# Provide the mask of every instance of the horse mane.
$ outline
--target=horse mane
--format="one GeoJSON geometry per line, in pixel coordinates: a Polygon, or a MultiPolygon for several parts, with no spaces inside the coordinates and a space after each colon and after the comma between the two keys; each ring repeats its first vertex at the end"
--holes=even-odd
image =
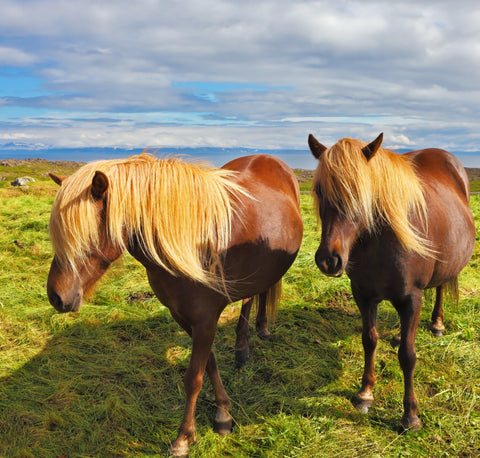
{"type": "MultiPolygon", "coordinates": [[[[325,151],[320,158],[314,178],[314,187],[318,189],[322,198],[328,200],[348,221],[357,222],[370,233],[374,233],[386,225],[391,228],[403,247],[427,257],[434,254],[429,243],[412,223],[412,217],[417,217],[420,224],[420,231],[427,232],[427,209],[423,191],[422,183],[415,170],[415,166],[408,156],[396,154],[386,149],[380,148],[368,162],[362,150],[367,144],[359,140],[344,138],[325,151]]],[[[316,197],[316,206],[321,204],[316,197]]]]}
{"type": "Polygon", "coordinates": [[[183,162],[177,157],[159,159],[145,153],[125,159],[99,161],[85,165],[64,181],[56,197],[50,219],[50,235],[59,263],[76,271],[78,262],[85,262],[93,249],[101,251],[101,228],[99,212],[91,192],[91,182],[96,171],[102,171],[107,177],[109,182],[104,213],[106,235],[119,249],[126,250],[129,242],[137,243],[147,258],[175,275],[183,275],[225,293],[226,289],[219,254],[227,249],[231,236],[232,216],[238,211],[235,196],[249,194],[232,179],[236,172],[211,167],[204,164],[183,162]]]}

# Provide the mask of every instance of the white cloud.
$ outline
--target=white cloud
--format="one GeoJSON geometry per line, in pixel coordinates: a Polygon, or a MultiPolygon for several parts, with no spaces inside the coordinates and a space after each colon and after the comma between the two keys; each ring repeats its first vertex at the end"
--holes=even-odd
{"type": "Polygon", "coordinates": [[[20,67],[34,64],[36,60],[35,56],[34,56],[22,50],[11,47],[0,46],[0,66],[10,66],[15,67],[20,66],[20,67]]]}
{"type": "Polygon", "coordinates": [[[2,4],[0,62],[39,79],[46,95],[32,98],[13,93],[0,101],[4,107],[42,108],[42,116],[28,116],[23,119],[3,118],[0,131],[38,136],[38,142],[60,146],[136,146],[155,145],[242,146],[306,148],[306,134],[321,131],[327,142],[346,135],[367,139],[383,130],[389,143],[398,147],[437,146],[442,142],[459,151],[476,148],[480,100],[480,6],[477,1],[464,0],[461,7],[447,0],[414,0],[390,3],[377,0],[278,1],[188,0],[181,2],[155,2],[150,0],[62,2],[51,0],[23,1],[5,0],[2,4]],[[203,93],[179,82],[239,83],[221,91],[209,90],[203,93]]]}

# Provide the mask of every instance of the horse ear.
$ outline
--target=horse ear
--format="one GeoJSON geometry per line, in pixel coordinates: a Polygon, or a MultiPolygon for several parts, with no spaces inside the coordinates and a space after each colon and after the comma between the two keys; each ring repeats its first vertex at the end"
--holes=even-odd
{"type": "Polygon", "coordinates": [[[319,159],[320,157],[324,152],[327,148],[319,142],[318,141],[312,134],[309,134],[308,141],[309,146],[311,151],[313,155],[316,159],[319,159]]]}
{"type": "Polygon", "coordinates": [[[51,179],[57,184],[60,186],[62,185],[62,182],[68,177],[59,176],[53,173],[49,172],[48,174],[51,179]]]}
{"type": "Polygon", "coordinates": [[[378,137],[373,141],[362,149],[362,151],[368,162],[372,157],[373,157],[378,150],[382,142],[383,138],[383,133],[380,133],[378,137]]]}
{"type": "Polygon", "coordinates": [[[96,171],[94,176],[92,180],[91,195],[96,199],[101,199],[108,188],[109,183],[106,175],[102,172],[96,171]]]}

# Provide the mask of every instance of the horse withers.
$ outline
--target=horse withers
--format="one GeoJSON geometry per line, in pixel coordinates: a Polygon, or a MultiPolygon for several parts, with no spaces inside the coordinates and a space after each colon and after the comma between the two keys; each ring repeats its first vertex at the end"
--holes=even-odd
{"type": "Polygon", "coordinates": [[[380,147],[384,135],[380,134],[378,138],[369,144],[356,140],[344,138],[328,149],[310,135],[308,141],[312,153],[318,161],[313,188],[322,230],[320,245],[314,258],[318,267],[327,276],[339,276],[345,271],[350,279],[353,295],[361,313],[363,326],[362,339],[365,355],[365,364],[361,387],[354,399],[354,404],[362,411],[368,411],[374,399],[373,388],[375,381],[374,359],[378,338],[376,327],[377,306],[383,300],[389,300],[398,312],[401,324],[398,357],[404,376],[404,414],[401,422],[404,429],[419,429],[418,405],[413,386],[413,375],[416,362],[415,341],[424,288],[436,288],[436,299],[432,317],[432,331],[437,335],[443,334],[443,293],[446,285],[453,285],[453,291],[457,291],[457,276],[469,261],[474,248],[475,232],[473,217],[469,204],[469,182],[464,168],[453,155],[441,149],[425,149],[398,155],[380,147]]]}
{"type": "MultiPolygon", "coordinates": [[[[229,399],[221,381],[212,347],[219,316],[228,303],[244,299],[241,316],[237,330],[245,336],[245,324],[254,297],[259,296],[259,316],[256,327],[268,339],[268,332],[265,327],[265,309],[275,309],[278,302],[281,279],[295,259],[302,240],[303,226],[299,208],[299,187],[295,176],[289,167],[277,158],[267,155],[254,155],[235,159],[220,169],[184,162],[176,158],[160,160],[147,153],[127,159],[104,161],[87,164],[67,179],[52,176],[61,186],[54,203],[50,220],[50,234],[55,253],[48,278],[47,291],[50,302],[60,312],[77,311],[81,306],[83,293],[90,288],[125,250],[145,266],[150,285],[161,303],[168,307],[172,316],[192,338],[192,352],[184,380],[186,401],[183,419],[170,451],[177,456],[185,456],[196,435],[194,413],[205,370],[213,386],[217,407],[215,431],[226,434],[232,430],[232,419],[229,413],[229,399]]],[[[248,355],[248,342],[236,343],[241,364],[248,355]]]]}

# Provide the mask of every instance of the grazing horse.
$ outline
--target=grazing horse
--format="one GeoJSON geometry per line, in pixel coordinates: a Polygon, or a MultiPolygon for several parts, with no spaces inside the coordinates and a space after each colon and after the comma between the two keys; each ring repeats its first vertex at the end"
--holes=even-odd
{"type": "Polygon", "coordinates": [[[223,434],[230,433],[232,426],[228,396],[221,381],[212,347],[219,316],[228,303],[244,299],[243,319],[247,318],[253,297],[259,295],[260,316],[267,307],[276,307],[282,277],[294,261],[302,241],[303,225],[299,209],[299,190],[296,177],[288,166],[275,157],[261,154],[238,158],[219,168],[187,163],[175,158],[161,160],[144,153],[127,159],[102,161],[85,165],[67,179],[52,176],[61,186],[54,203],[50,220],[50,234],[55,254],[48,277],[47,290],[50,302],[60,312],[77,311],[81,306],[83,293],[90,288],[125,250],[145,266],[150,285],[161,303],[168,307],[173,318],[192,337],[192,354],[184,378],[186,401],[183,420],[170,451],[177,456],[185,456],[196,435],[194,412],[205,369],[213,386],[217,407],[214,430],[223,434]]]}
{"type": "Polygon", "coordinates": [[[308,141],[312,153],[318,161],[313,187],[322,229],[321,242],[315,256],[316,265],[325,275],[338,277],[345,271],[350,279],[353,295],[361,313],[363,326],[362,339],[365,356],[365,363],[361,387],[354,399],[355,406],[366,413],[373,403],[373,387],[376,380],[374,362],[378,336],[376,328],[377,307],[380,301],[389,300],[398,312],[401,323],[398,357],[404,376],[404,414],[401,422],[404,429],[418,429],[422,426],[417,411],[418,404],[413,389],[413,375],[416,362],[415,339],[424,289],[436,287],[436,300],[432,318],[432,330],[439,334],[444,331],[442,301],[444,286],[450,283],[457,286],[457,276],[468,262],[473,252],[475,237],[474,221],[469,205],[469,186],[467,174],[458,160],[448,152],[438,149],[425,149],[398,155],[381,147],[383,134],[369,144],[356,140],[344,138],[329,148],[324,147],[311,134],[308,141]]]}

